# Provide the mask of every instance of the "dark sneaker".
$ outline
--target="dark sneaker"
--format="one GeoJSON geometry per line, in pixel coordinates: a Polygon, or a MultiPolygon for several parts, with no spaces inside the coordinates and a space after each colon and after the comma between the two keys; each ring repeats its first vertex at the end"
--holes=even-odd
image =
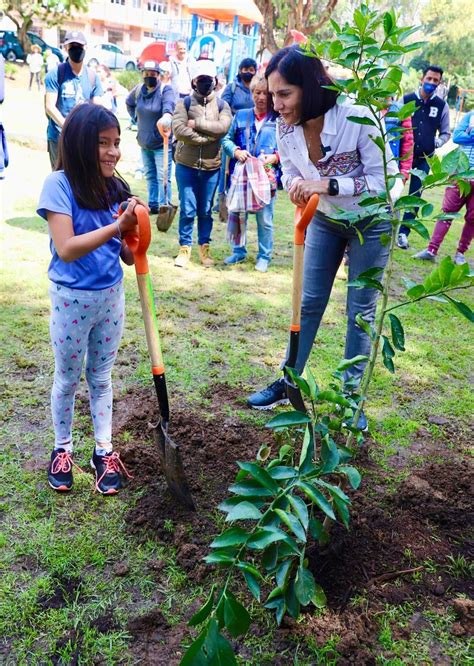
{"type": "Polygon", "coordinates": [[[96,489],[99,493],[109,495],[117,493],[122,486],[121,473],[121,468],[128,478],[132,478],[120,458],[118,453],[114,451],[103,455],[98,455],[95,448],[90,462],[91,466],[95,471],[96,479],[96,489]]]}
{"type": "Polygon", "coordinates": [[[248,398],[247,403],[248,406],[259,410],[269,410],[279,405],[283,405],[290,404],[286,394],[286,384],[284,378],[281,378],[260,391],[253,394],[248,398]]]}
{"type": "Polygon", "coordinates": [[[66,492],[71,490],[73,483],[72,465],[75,465],[81,472],[82,470],[74,463],[71,453],[66,451],[63,448],[53,449],[50,464],[48,470],[48,483],[51,488],[60,492],[66,492]]]}
{"type": "MultiPolygon", "coordinates": [[[[359,414],[357,425],[355,426],[357,430],[361,431],[362,432],[368,432],[368,422],[366,417],[364,411],[361,411],[360,416],[359,414]]],[[[347,421],[347,425],[353,427],[353,419],[350,419],[347,421]]]]}

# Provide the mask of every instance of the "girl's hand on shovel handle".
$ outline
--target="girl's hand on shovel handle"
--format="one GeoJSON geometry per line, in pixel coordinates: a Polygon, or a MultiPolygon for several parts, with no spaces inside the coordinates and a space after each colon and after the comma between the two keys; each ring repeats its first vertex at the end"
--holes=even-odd
{"type": "Polygon", "coordinates": [[[136,232],[137,228],[137,219],[134,210],[137,204],[141,205],[148,210],[147,204],[139,198],[134,196],[129,199],[127,207],[120,215],[114,216],[116,219],[117,228],[122,239],[122,248],[120,254],[121,259],[128,265],[134,265],[134,256],[130,249],[122,238],[128,234],[136,232]]]}

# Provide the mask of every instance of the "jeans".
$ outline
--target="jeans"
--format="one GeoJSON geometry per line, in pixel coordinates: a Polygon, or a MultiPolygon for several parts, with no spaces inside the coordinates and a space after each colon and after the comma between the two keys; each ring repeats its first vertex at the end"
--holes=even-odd
{"type": "Polygon", "coordinates": [[[55,171],[56,165],[58,158],[58,142],[47,139],[47,147],[52,171],[55,171]]]}
{"type": "MultiPolygon", "coordinates": [[[[354,280],[361,273],[373,267],[385,268],[388,257],[389,248],[380,244],[380,234],[390,232],[391,226],[389,221],[380,223],[365,230],[368,221],[362,221],[356,224],[365,241],[361,244],[354,228],[331,222],[321,213],[316,213],[308,228],[305,243],[303,284],[300,339],[296,364],[296,370],[301,374],[310,354],[320,323],[328,302],[336,274],[347,248],[349,259],[349,281],[354,280]]],[[[348,359],[360,354],[369,356],[371,343],[369,337],[355,322],[356,315],[360,313],[366,321],[373,323],[375,318],[376,304],[379,293],[376,289],[348,287],[346,312],[348,317],[346,334],[345,357],[348,359]]],[[[344,375],[345,381],[352,379],[359,384],[367,362],[361,362],[348,369],[344,375]]]]}
{"type": "Polygon", "coordinates": [[[192,246],[194,219],[197,215],[198,221],[198,245],[210,243],[213,224],[212,214],[211,210],[215,193],[219,179],[219,169],[210,171],[192,168],[178,163],[175,171],[179,194],[180,209],[179,220],[179,246],[192,246]]]}
{"type": "Polygon", "coordinates": [[[171,202],[171,167],[172,163],[171,148],[169,149],[168,172],[168,201],[165,200],[163,181],[163,159],[164,153],[163,148],[152,150],[148,150],[143,148],[141,149],[143,161],[144,174],[147,182],[148,198],[148,204],[150,208],[157,208],[161,205],[165,205],[171,202]]]}
{"type": "Polygon", "coordinates": [[[41,89],[41,72],[30,72],[29,89],[31,91],[33,80],[37,81],[36,82],[38,87],[38,91],[42,90],[41,89]]]}
{"type": "MultiPolygon", "coordinates": [[[[456,213],[460,211],[463,206],[466,206],[465,221],[457,248],[457,252],[463,254],[467,251],[474,236],[474,181],[470,181],[470,193],[462,196],[457,185],[447,187],[445,191],[442,208],[443,212],[448,213],[456,213]]],[[[452,220],[437,220],[428,248],[432,253],[437,254],[440,246],[444,239],[451,225],[452,220]]]]}
{"type": "MultiPolygon", "coordinates": [[[[271,256],[273,245],[273,217],[276,195],[271,198],[271,202],[259,211],[255,213],[257,223],[258,241],[258,252],[257,259],[271,260],[271,256]]],[[[233,245],[233,254],[243,258],[247,255],[247,250],[245,246],[233,245]]],[[[248,221],[248,214],[246,214],[246,225],[248,221]]]]}
{"type": "MultiPolygon", "coordinates": [[[[422,191],[422,182],[417,176],[412,174],[410,178],[409,189],[409,195],[414,196],[421,197],[422,191]]],[[[430,168],[425,157],[414,157],[413,160],[412,168],[422,170],[428,175],[430,168]]],[[[414,220],[418,209],[404,214],[403,220],[414,220]]],[[[403,233],[408,236],[411,230],[408,226],[402,224],[399,229],[399,233],[403,233]]]]}

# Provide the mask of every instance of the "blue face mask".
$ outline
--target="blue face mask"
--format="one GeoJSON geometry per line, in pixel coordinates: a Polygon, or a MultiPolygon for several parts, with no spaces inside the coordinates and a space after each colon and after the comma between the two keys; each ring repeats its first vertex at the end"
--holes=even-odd
{"type": "Polygon", "coordinates": [[[424,92],[428,95],[431,95],[436,89],[438,87],[437,84],[436,84],[425,82],[422,87],[423,87],[424,92]]]}

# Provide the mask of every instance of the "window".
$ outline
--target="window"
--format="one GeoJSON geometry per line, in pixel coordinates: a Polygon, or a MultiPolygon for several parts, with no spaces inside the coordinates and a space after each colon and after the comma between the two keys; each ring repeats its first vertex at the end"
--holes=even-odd
{"type": "Polygon", "coordinates": [[[137,9],[141,8],[141,0],[132,0],[132,7],[137,9]]]}
{"type": "Polygon", "coordinates": [[[161,3],[163,2],[152,1],[148,1],[147,3],[147,7],[148,11],[156,13],[167,14],[167,8],[168,10],[167,4],[161,3]]]}
{"type": "Polygon", "coordinates": [[[108,50],[115,53],[120,52],[120,49],[112,45],[117,45],[121,46],[123,42],[123,33],[118,31],[112,30],[108,30],[108,40],[111,44],[108,45],[108,50]]]}
{"type": "Polygon", "coordinates": [[[125,4],[125,0],[111,0],[109,1],[113,4],[116,4],[124,6],[125,4]]]}

